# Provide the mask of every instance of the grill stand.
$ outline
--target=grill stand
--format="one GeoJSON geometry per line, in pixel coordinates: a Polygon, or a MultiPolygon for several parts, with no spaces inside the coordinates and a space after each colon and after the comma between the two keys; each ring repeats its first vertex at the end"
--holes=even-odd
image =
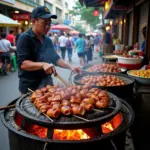
{"type": "Polygon", "coordinates": [[[49,139],[53,139],[54,129],[50,128],[48,128],[47,137],[49,139]]]}
{"type": "Polygon", "coordinates": [[[36,140],[32,140],[22,137],[21,137],[10,131],[9,131],[10,149],[11,150],[25,150],[29,149],[38,150],[53,150],[51,149],[60,150],[70,150],[68,149],[75,150],[81,150],[85,149],[88,150],[95,149],[97,147],[101,147],[102,150],[125,150],[125,143],[120,141],[123,140],[122,135],[119,136],[122,138],[118,138],[115,140],[107,140],[96,142],[92,144],[88,144],[84,143],[80,145],[75,143],[73,144],[69,143],[65,145],[64,144],[60,144],[52,143],[50,144],[46,142],[46,143],[39,141],[38,143],[36,140]]]}
{"type": "MultiPolygon", "coordinates": [[[[65,145],[63,141],[61,142],[54,141],[50,139],[47,141],[37,137],[33,135],[32,136],[25,131],[21,129],[17,130],[17,128],[13,126],[13,128],[11,127],[12,123],[9,123],[9,120],[13,120],[11,122],[15,121],[13,115],[5,116],[7,113],[6,114],[6,110],[3,115],[2,113],[2,120],[4,124],[9,130],[8,129],[9,133],[10,149],[11,150],[26,150],[30,149],[39,150],[49,150],[53,149],[58,150],[77,150],[75,149],[81,150],[83,149],[90,150],[97,146],[102,148],[102,150],[117,150],[125,150],[125,142],[126,132],[126,128],[127,127],[123,126],[124,130],[123,128],[124,131],[120,133],[118,133],[112,137],[111,138],[111,134],[106,138],[100,140],[96,140],[90,143],[91,142],[84,142],[80,143],[72,142],[67,142],[65,145]],[[4,116],[7,117],[4,120],[4,116]],[[111,144],[114,143],[113,145],[111,144]],[[115,143],[115,147],[114,145],[115,143]]],[[[124,103],[125,111],[128,107],[129,112],[130,110],[131,115],[128,115],[128,126],[130,126],[132,124],[134,117],[133,111],[132,110],[128,105],[127,103],[123,102],[124,103]]],[[[49,135],[52,135],[53,131],[50,127],[49,131],[49,135]]],[[[22,124],[24,125],[30,121],[26,121],[22,124]]],[[[11,104],[15,102],[15,101],[11,103],[11,104]]],[[[99,129],[100,131],[101,133],[101,129],[99,129]]],[[[15,110],[11,110],[14,111],[15,113],[15,110]]],[[[126,121],[125,125],[127,123],[126,121]]]]}

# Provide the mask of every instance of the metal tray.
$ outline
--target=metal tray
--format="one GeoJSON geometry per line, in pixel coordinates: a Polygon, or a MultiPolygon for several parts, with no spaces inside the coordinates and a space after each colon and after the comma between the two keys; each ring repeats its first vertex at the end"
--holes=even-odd
{"type": "Polygon", "coordinates": [[[118,59],[117,55],[109,54],[111,55],[106,55],[102,56],[105,60],[112,61],[116,61],[118,59]]]}
{"type": "Polygon", "coordinates": [[[101,89],[106,90],[122,98],[124,98],[130,95],[130,97],[133,93],[133,88],[135,81],[135,80],[127,75],[122,74],[118,73],[115,74],[115,75],[112,73],[101,73],[103,72],[99,73],[101,72],[97,73],[91,73],[85,72],[81,75],[78,75],[74,76],[74,83],[78,85],[83,85],[85,84],[81,83],[81,79],[85,76],[90,75],[98,76],[99,75],[110,75],[115,76],[119,78],[125,82],[127,84],[123,86],[98,86],[94,85],[96,86],[93,85],[92,87],[100,88],[101,89]]]}
{"type": "MultiPolygon", "coordinates": [[[[93,66],[94,65],[90,64],[88,65],[87,65],[83,67],[82,68],[83,72],[92,73],[101,73],[103,71],[96,72],[89,72],[86,70],[93,66]]],[[[127,71],[127,69],[125,68],[117,67],[121,69],[121,72],[117,72],[120,73],[124,73],[124,75],[127,71]]],[[[111,74],[115,74],[117,73],[113,73],[111,74]]],[[[105,72],[103,72],[103,73],[104,73],[105,72]]],[[[109,72],[108,71],[108,73],[109,73],[109,72]]]]}
{"type": "Polygon", "coordinates": [[[136,82],[143,85],[150,85],[150,78],[146,78],[132,75],[131,76],[130,71],[128,71],[127,74],[134,79],[135,79],[136,82]]]}

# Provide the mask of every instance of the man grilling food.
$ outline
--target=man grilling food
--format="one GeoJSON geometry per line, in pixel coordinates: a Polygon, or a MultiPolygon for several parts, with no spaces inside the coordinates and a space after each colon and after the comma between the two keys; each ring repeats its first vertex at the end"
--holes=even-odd
{"type": "Polygon", "coordinates": [[[55,19],[58,17],[55,15],[51,14],[48,8],[44,6],[41,6],[34,8],[31,14],[32,22],[32,28],[20,35],[20,36],[17,43],[17,59],[19,67],[18,75],[19,77],[19,91],[23,94],[27,93],[29,88],[33,90],[35,90],[39,88],[41,88],[47,85],[53,85],[53,80],[52,82],[51,74],[56,74],[56,71],[54,65],[56,65],[63,68],[70,69],[76,73],[78,73],[82,70],[78,67],[75,67],[69,64],[59,57],[53,47],[52,42],[46,35],[50,28],[51,20],[52,18],[55,19]]]}

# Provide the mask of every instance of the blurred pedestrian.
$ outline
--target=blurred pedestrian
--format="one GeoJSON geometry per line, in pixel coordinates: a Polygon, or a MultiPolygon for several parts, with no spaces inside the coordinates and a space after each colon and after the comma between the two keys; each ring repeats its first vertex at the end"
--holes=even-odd
{"type": "Polygon", "coordinates": [[[101,32],[102,37],[101,42],[102,43],[101,47],[104,55],[112,54],[113,52],[113,48],[112,39],[110,33],[109,34],[103,26],[100,30],[101,32]]]}
{"type": "Polygon", "coordinates": [[[94,39],[94,52],[99,52],[100,50],[100,37],[98,35],[97,33],[94,39]]]}
{"type": "Polygon", "coordinates": [[[91,34],[90,39],[91,47],[94,52],[94,36],[92,35],[91,34]]]}
{"type": "Polygon", "coordinates": [[[13,50],[11,45],[10,41],[6,39],[6,34],[4,33],[1,34],[0,47],[0,51],[1,49],[0,55],[2,59],[3,64],[6,64],[6,71],[8,75],[11,71],[11,58],[10,51],[13,50]]]}
{"type": "Polygon", "coordinates": [[[83,33],[79,33],[79,37],[76,41],[75,44],[75,48],[76,46],[78,56],[80,61],[80,65],[83,66],[85,65],[85,48],[86,44],[82,34],[83,33]]]}
{"type": "Polygon", "coordinates": [[[90,36],[87,36],[86,39],[86,45],[85,49],[86,61],[87,65],[89,62],[90,61],[92,61],[92,56],[93,56],[92,52],[91,43],[90,36]]]}
{"type": "Polygon", "coordinates": [[[17,42],[19,37],[22,33],[22,30],[23,29],[19,28],[17,33],[16,36],[16,44],[17,46],[17,42]]]}
{"type": "Polygon", "coordinates": [[[74,41],[72,37],[71,37],[69,33],[67,35],[66,43],[66,47],[68,54],[68,59],[71,63],[72,59],[72,54],[74,43],[74,41]]]}
{"type": "Polygon", "coordinates": [[[66,41],[67,41],[66,37],[65,37],[63,32],[62,31],[61,35],[58,40],[60,46],[61,54],[62,59],[65,60],[66,50],[66,41]]]}
{"type": "Polygon", "coordinates": [[[53,44],[53,36],[54,38],[53,33],[48,33],[48,36],[51,40],[53,44]]]}
{"type": "Polygon", "coordinates": [[[143,65],[149,64],[149,61],[146,55],[146,36],[147,30],[147,26],[145,26],[144,28],[143,26],[142,32],[143,36],[143,40],[142,44],[141,49],[142,52],[144,57],[143,61],[143,65]]]}
{"type": "Polygon", "coordinates": [[[119,38],[117,37],[116,33],[112,33],[112,37],[113,45],[117,44],[121,44],[121,42],[119,38]]]}
{"type": "Polygon", "coordinates": [[[48,35],[51,40],[55,51],[57,52],[57,48],[56,43],[57,43],[56,40],[57,42],[56,35],[55,37],[53,33],[49,33],[49,35],[48,35]]]}
{"type": "Polygon", "coordinates": [[[121,44],[121,42],[119,38],[117,37],[116,33],[112,33],[112,37],[113,45],[113,50],[115,50],[115,46],[121,44]]]}
{"type": "Polygon", "coordinates": [[[141,48],[142,52],[145,53],[146,51],[146,35],[147,27],[145,25],[145,28],[144,26],[142,30],[143,40],[141,48]]]}
{"type": "Polygon", "coordinates": [[[12,30],[10,30],[8,35],[7,35],[6,39],[10,41],[11,45],[11,46],[15,46],[16,44],[16,38],[14,34],[14,31],[12,30]]]}

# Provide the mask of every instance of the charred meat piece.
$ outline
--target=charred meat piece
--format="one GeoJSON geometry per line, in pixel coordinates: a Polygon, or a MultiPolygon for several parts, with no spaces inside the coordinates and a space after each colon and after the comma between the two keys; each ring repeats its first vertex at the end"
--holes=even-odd
{"type": "Polygon", "coordinates": [[[61,109],[61,113],[67,116],[71,114],[72,112],[72,110],[70,106],[62,106],[61,109]]]}
{"type": "Polygon", "coordinates": [[[60,109],[56,109],[53,108],[49,109],[46,113],[47,116],[53,118],[58,118],[58,117],[60,114],[60,109]]]}
{"type": "Polygon", "coordinates": [[[76,106],[72,107],[73,116],[74,115],[78,115],[83,116],[85,114],[85,110],[83,106],[76,106]]]}

